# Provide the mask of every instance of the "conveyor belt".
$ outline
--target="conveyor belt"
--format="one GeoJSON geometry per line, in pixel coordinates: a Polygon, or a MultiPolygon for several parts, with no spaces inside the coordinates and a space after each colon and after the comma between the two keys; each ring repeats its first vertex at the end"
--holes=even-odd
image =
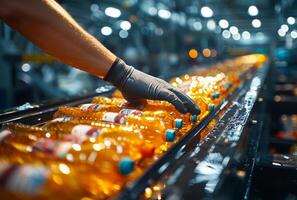
{"type": "MultiPolygon", "coordinates": [[[[140,178],[128,184],[127,187],[114,199],[130,199],[145,198],[144,191],[149,188],[152,192],[152,199],[171,197],[173,194],[180,198],[187,199],[194,197],[202,197],[212,196],[223,172],[225,174],[229,164],[233,158],[232,157],[242,138],[242,134],[255,101],[266,74],[268,66],[264,66],[257,71],[255,75],[251,75],[250,71],[245,75],[249,78],[242,82],[221,104],[174,145],[159,159],[148,169],[144,173],[140,178]],[[206,137],[201,139],[201,135],[205,129],[211,130],[206,137]],[[159,190],[150,189],[157,185],[159,190]],[[211,170],[206,173],[202,170],[211,170]],[[216,121],[216,123],[211,122],[216,121]]],[[[19,122],[32,125],[44,122],[52,118],[52,114],[56,111],[58,106],[65,105],[76,105],[90,101],[93,96],[98,95],[109,95],[111,91],[106,92],[64,102],[50,106],[43,106],[30,112],[19,113],[14,117],[13,113],[6,115],[0,115],[1,123],[12,122],[19,122]]]]}
{"type": "MultiPolygon", "coordinates": [[[[211,197],[222,175],[225,171],[242,137],[243,130],[247,123],[250,114],[266,75],[268,67],[267,65],[259,69],[254,76],[244,82],[219,106],[195,127],[176,144],[166,152],[164,156],[157,161],[136,181],[128,185],[124,191],[116,199],[137,199],[146,189],[152,192],[152,199],[175,197],[178,199],[191,199],[199,197],[211,197]],[[217,120],[216,124],[206,138],[200,140],[200,134],[212,120],[217,120]],[[154,194],[154,185],[157,189],[154,194]]],[[[145,199],[145,195],[139,197],[145,199]]]]}

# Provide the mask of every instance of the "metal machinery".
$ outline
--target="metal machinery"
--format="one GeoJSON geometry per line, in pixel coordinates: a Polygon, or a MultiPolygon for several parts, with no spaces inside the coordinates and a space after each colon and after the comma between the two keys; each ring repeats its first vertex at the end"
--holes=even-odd
{"type": "MultiPolygon", "coordinates": [[[[139,179],[129,183],[115,199],[238,199],[251,199],[255,198],[270,199],[282,199],[289,196],[296,197],[296,160],[295,155],[288,155],[288,148],[297,142],[290,140],[275,139],[275,130],[281,126],[273,125],[282,115],[296,113],[296,97],[290,94],[288,90],[281,90],[288,84],[296,84],[296,80],[291,80],[281,75],[276,76],[276,70],[273,63],[267,63],[255,73],[248,72],[245,74],[246,80],[220,105],[178,142],[174,145],[142,175],[139,179]],[[281,107],[288,103],[292,106],[286,110],[281,107]],[[266,89],[275,87],[275,91],[266,89]],[[276,79],[267,78],[275,75],[276,79]]],[[[6,113],[0,115],[1,123],[14,122],[19,122],[32,125],[42,123],[50,119],[59,105],[75,105],[90,101],[93,96],[100,95],[111,96],[112,88],[103,88],[101,92],[78,98],[43,105],[22,111],[14,111],[6,113]]]]}
{"type": "MultiPolygon", "coordinates": [[[[178,142],[174,145],[137,180],[128,184],[115,199],[263,199],[297,199],[296,185],[297,177],[296,173],[297,163],[295,148],[297,144],[297,140],[291,140],[278,137],[278,133],[284,129],[283,121],[288,122],[288,118],[297,113],[297,82],[296,69],[288,73],[288,69],[281,68],[271,55],[269,62],[255,73],[247,73],[245,81],[220,105],[178,142]]],[[[256,44],[247,47],[242,43],[222,38],[221,31],[206,29],[208,20],[201,17],[196,8],[204,5],[204,1],[188,1],[178,0],[173,3],[167,0],[157,1],[126,0],[123,5],[116,1],[102,1],[102,5],[92,0],[82,3],[76,0],[59,1],[91,34],[98,38],[118,55],[142,70],[166,78],[181,74],[196,62],[200,64],[212,62],[240,51],[237,47],[242,47],[249,52],[264,45],[266,49],[274,50],[276,45],[271,32],[277,32],[276,27],[283,23],[283,18],[295,13],[296,5],[293,1],[273,1],[267,0],[257,1],[262,12],[260,17],[263,23],[262,34],[257,34],[254,29],[248,29],[251,19],[246,17],[246,8],[252,2],[244,0],[205,1],[214,7],[217,13],[214,19],[217,21],[224,17],[233,25],[238,26],[240,30],[249,30],[255,37],[256,44]],[[133,21],[132,27],[127,38],[119,37],[120,30],[119,20],[106,17],[103,10],[110,5],[126,9],[122,19],[133,21]],[[217,57],[199,57],[198,61],[188,59],[188,49],[199,46],[199,53],[205,48],[217,49],[217,57]],[[159,18],[154,8],[171,10],[172,14],[171,20],[159,18]],[[105,36],[100,33],[100,28],[113,24],[113,35],[105,36]],[[265,43],[257,45],[257,38],[265,43]],[[169,71],[179,72],[174,75],[169,71]],[[173,43],[167,43],[169,38],[173,43]],[[151,69],[146,66],[156,66],[151,69]],[[160,68],[168,65],[170,68],[160,68]],[[266,40],[262,39],[264,33],[266,40]]],[[[24,99],[31,102],[50,98],[64,97],[64,100],[52,101],[40,104],[25,106],[18,110],[10,110],[0,114],[0,123],[17,122],[33,125],[41,124],[50,119],[60,105],[76,105],[91,101],[92,97],[99,95],[111,96],[113,89],[98,80],[82,77],[80,83],[88,79],[93,87],[88,87],[88,92],[76,90],[82,96],[74,97],[63,90],[67,84],[53,79],[45,80],[44,75],[51,77],[66,74],[71,77],[77,74],[68,68],[52,61],[51,57],[39,54],[39,50],[1,22],[0,31],[0,56],[1,66],[0,71],[4,78],[0,83],[0,92],[6,96],[0,98],[0,104],[10,107],[22,103],[18,101],[26,85],[33,87],[34,95],[32,99],[24,99]],[[26,53],[22,57],[19,53],[26,53]]],[[[288,40],[288,37],[279,40],[283,40],[288,40]]]]}
{"type": "MultiPolygon", "coordinates": [[[[262,25],[260,29],[256,29],[251,26],[251,22],[254,17],[247,16],[247,9],[253,2],[246,0],[229,0],[219,1],[215,0],[199,1],[191,1],[177,0],[173,1],[163,0],[121,0],[105,1],[87,0],[83,2],[77,0],[59,0],[58,2],[90,33],[98,39],[118,56],[124,59],[127,63],[153,75],[163,78],[167,78],[180,75],[193,66],[216,62],[221,59],[254,52],[268,53],[275,45],[272,35],[277,33],[276,25],[280,27],[286,14],[291,15],[296,7],[293,1],[275,1],[265,0],[257,1],[257,5],[261,11],[262,25]],[[240,33],[236,35],[240,37],[244,31],[249,31],[248,36],[251,40],[234,40],[230,35],[223,35],[224,29],[219,26],[220,19],[226,19],[229,25],[228,30],[231,26],[236,27],[240,33]],[[200,8],[208,4],[214,10],[214,16],[210,18],[201,17],[200,8]],[[109,7],[118,8],[121,12],[121,16],[117,18],[107,16],[104,10],[109,7]],[[190,58],[188,54],[190,49],[195,49],[200,54],[195,58],[190,58]],[[212,51],[209,55],[203,55],[203,50],[212,51]],[[122,22],[127,22],[123,30],[122,22]]],[[[96,78],[55,61],[52,57],[48,56],[21,35],[0,21],[0,59],[1,65],[0,72],[3,81],[0,82],[0,91],[2,95],[0,102],[0,109],[8,108],[26,103],[38,103],[44,100],[60,98],[93,91],[98,87],[102,86],[102,82],[96,78]]]]}

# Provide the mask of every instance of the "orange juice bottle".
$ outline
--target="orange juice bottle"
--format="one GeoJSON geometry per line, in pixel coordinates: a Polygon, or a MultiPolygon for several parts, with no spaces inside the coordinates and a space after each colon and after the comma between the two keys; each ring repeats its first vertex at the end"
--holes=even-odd
{"type": "Polygon", "coordinates": [[[83,138],[87,135],[90,135],[90,132],[94,132],[95,129],[99,133],[100,137],[107,137],[115,139],[122,143],[126,141],[136,146],[141,150],[145,152],[153,152],[153,148],[163,144],[166,142],[172,142],[175,140],[176,132],[170,129],[165,131],[165,133],[158,130],[140,129],[134,126],[130,126],[100,122],[95,122],[91,120],[85,120],[75,119],[63,121],[63,119],[56,118],[56,119],[50,122],[43,126],[47,131],[60,133],[62,130],[72,134],[73,135],[78,135],[83,138]],[[150,145],[147,144],[150,143],[150,145]]]}
{"type": "MultiPolygon", "coordinates": [[[[135,108],[138,110],[151,112],[158,111],[164,111],[168,112],[168,114],[173,116],[178,122],[173,122],[179,124],[181,120],[184,116],[175,109],[173,105],[167,102],[163,101],[159,101],[147,100],[145,104],[137,107],[135,108]]],[[[95,104],[114,105],[116,105],[122,108],[128,108],[130,107],[132,109],[136,107],[134,106],[130,105],[126,100],[117,98],[96,97],[95,97],[92,102],[95,104]]],[[[197,118],[197,116],[190,117],[194,119],[197,118]]],[[[177,127],[178,129],[179,125],[176,125],[177,127]]]]}
{"type": "Polygon", "coordinates": [[[23,143],[19,142],[14,142],[10,141],[7,143],[22,152],[32,152],[36,154],[45,159],[49,156],[55,158],[69,161],[75,163],[90,163],[95,166],[101,169],[108,170],[116,170],[113,172],[117,172],[123,175],[128,175],[134,171],[135,165],[134,167],[135,160],[140,160],[142,156],[138,149],[137,149],[131,145],[127,148],[123,146],[118,144],[115,140],[108,138],[98,138],[95,143],[82,145],[68,141],[48,139],[49,138],[40,138],[35,141],[23,143]]]}
{"type": "Polygon", "coordinates": [[[106,126],[102,125],[92,126],[85,124],[80,124],[74,121],[52,121],[45,125],[37,131],[35,131],[36,135],[32,134],[32,129],[35,130],[35,128],[27,126],[15,124],[10,125],[8,128],[0,132],[0,136],[6,133],[9,133],[9,136],[5,138],[5,142],[13,145],[24,144],[29,144],[33,143],[37,141],[41,138],[58,139],[66,142],[78,144],[95,143],[98,137],[109,138],[116,140],[118,143],[126,148],[132,146],[131,150],[137,148],[143,158],[153,156],[155,147],[155,144],[143,141],[143,136],[137,130],[133,130],[131,127],[115,126],[107,128],[106,126]]]}
{"type": "Polygon", "coordinates": [[[124,176],[111,169],[106,171],[106,167],[99,168],[86,163],[73,163],[49,157],[43,157],[35,155],[33,152],[21,152],[9,146],[5,145],[0,147],[1,156],[0,161],[0,177],[6,176],[6,179],[1,179],[1,181],[5,181],[6,184],[2,184],[10,187],[1,188],[3,189],[0,194],[0,197],[4,197],[16,199],[20,198],[39,199],[55,199],[63,197],[63,199],[69,199],[87,197],[99,199],[105,199],[119,191],[122,186],[135,175],[124,176]],[[8,170],[3,169],[2,162],[8,162],[12,165],[13,169],[4,167],[8,170]],[[20,166],[25,166],[29,168],[28,171],[25,169],[17,170],[20,166]],[[39,173],[39,167],[42,167],[45,173],[39,173]],[[18,178],[14,181],[11,178],[18,178]],[[21,181],[17,185],[16,181],[21,181]],[[68,191],[63,191],[66,187],[68,191]]]}
{"type": "Polygon", "coordinates": [[[191,95],[191,97],[199,106],[201,110],[202,114],[206,113],[206,112],[214,110],[212,109],[214,108],[210,106],[212,105],[210,99],[204,98],[200,97],[202,96],[196,95],[191,95]]]}
{"type": "Polygon", "coordinates": [[[184,124],[185,125],[188,125],[197,120],[197,115],[183,114],[182,114],[175,109],[173,105],[167,102],[163,101],[155,101],[147,100],[147,102],[144,106],[143,111],[144,111],[144,115],[158,117],[164,119],[165,122],[168,122],[173,121],[174,127],[175,128],[182,128],[184,124]],[[148,113],[150,114],[145,114],[148,113]]]}
{"type": "Polygon", "coordinates": [[[97,112],[90,110],[80,110],[79,108],[69,107],[60,107],[58,111],[56,112],[54,116],[55,118],[60,117],[70,117],[84,119],[92,120],[96,122],[100,122],[101,121],[110,123],[121,124],[136,126],[143,129],[158,130],[162,132],[166,132],[166,129],[172,129],[174,125],[170,122],[165,122],[161,120],[158,118],[142,116],[134,115],[129,115],[121,113],[111,112],[97,112]]]}
{"type": "Polygon", "coordinates": [[[70,168],[66,165],[61,163],[61,164],[56,166],[54,165],[50,166],[53,168],[38,164],[17,164],[4,160],[0,160],[0,177],[4,177],[1,180],[1,185],[3,186],[0,191],[1,191],[1,199],[12,199],[41,198],[54,199],[59,197],[59,195],[65,199],[70,199],[75,196],[83,196],[83,192],[77,183],[76,178],[78,178],[72,171],[72,175],[65,174],[59,171],[59,165],[70,171],[70,168]],[[56,179],[61,179],[63,183],[63,187],[59,184],[54,181],[56,179]],[[68,189],[65,191],[64,187],[68,189]]]}
{"type": "MultiPolygon", "coordinates": [[[[168,112],[164,110],[155,110],[143,109],[143,111],[133,108],[128,108],[121,106],[116,105],[112,105],[96,104],[92,103],[90,104],[83,104],[79,106],[80,111],[81,110],[93,111],[108,112],[116,112],[127,115],[133,115],[149,117],[156,117],[163,121],[167,126],[171,126],[173,124],[174,129],[175,128],[182,128],[183,124],[183,118],[177,118],[182,116],[180,115],[177,117],[174,112],[174,114],[168,112]]],[[[77,110],[79,109],[75,108],[73,108],[77,110]]]]}

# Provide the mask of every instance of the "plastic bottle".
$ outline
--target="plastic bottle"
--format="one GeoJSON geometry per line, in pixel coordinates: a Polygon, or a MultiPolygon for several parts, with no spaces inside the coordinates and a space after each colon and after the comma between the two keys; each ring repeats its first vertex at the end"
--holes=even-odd
{"type": "Polygon", "coordinates": [[[22,152],[29,152],[40,153],[45,159],[47,155],[55,158],[64,159],[76,163],[91,163],[99,168],[102,168],[103,164],[107,166],[111,169],[117,169],[117,171],[124,175],[130,174],[134,169],[134,161],[139,161],[143,156],[139,150],[133,144],[129,144],[126,148],[118,143],[116,140],[109,138],[97,138],[96,143],[90,143],[81,145],[72,141],[58,140],[51,139],[47,138],[38,138],[35,140],[15,141],[16,136],[14,139],[7,138],[5,143],[10,145],[22,152]]]}
{"type": "Polygon", "coordinates": [[[167,128],[172,130],[173,126],[172,122],[167,122],[166,120],[166,123],[158,118],[144,116],[140,116],[132,114],[129,115],[121,113],[111,112],[98,112],[90,110],[80,110],[79,108],[71,107],[60,107],[58,111],[56,112],[54,116],[55,118],[60,117],[70,117],[82,119],[92,120],[95,122],[103,122],[119,124],[123,124],[127,125],[136,126],[142,129],[158,130],[161,132],[165,132],[167,128]]]}
{"type": "MultiPolygon", "coordinates": [[[[53,120],[37,130],[33,127],[17,124],[12,124],[6,129],[0,132],[0,136],[6,133],[9,133],[9,136],[5,138],[5,142],[15,146],[22,144],[31,144],[36,142],[41,138],[47,138],[53,140],[58,139],[62,141],[80,145],[84,144],[92,144],[97,142],[99,138],[109,138],[115,140],[118,144],[122,145],[125,149],[129,148],[129,150],[134,151],[133,154],[137,155],[141,155],[141,158],[144,158],[153,156],[155,147],[153,143],[150,144],[142,139],[143,137],[139,131],[134,130],[130,127],[120,126],[114,126],[110,127],[104,126],[107,124],[96,124],[97,126],[87,125],[87,121],[80,125],[80,122],[76,120],[69,121],[53,120]],[[34,129],[35,135],[32,134],[32,130],[34,129]],[[139,153],[135,153],[135,149],[137,149],[139,153]]],[[[68,147],[66,142],[65,143],[65,148],[68,147]]]]}
{"type": "MultiPolygon", "coordinates": [[[[127,142],[126,148],[118,143],[114,139],[108,138],[97,138],[96,142],[83,145],[78,144],[73,141],[61,140],[57,140],[46,138],[32,138],[30,134],[22,133],[26,136],[20,136],[20,139],[18,136],[22,134],[17,134],[17,136],[9,137],[5,139],[5,144],[8,144],[23,152],[40,152],[40,153],[58,158],[62,158],[76,162],[88,162],[92,156],[96,155],[97,160],[93,164],[100,166],[100,162],[111,163],[108,165],[118,166],[118,171],[125,174],[125,175],[133,171],[134,160],[138,161],[145,156],[142,151],[153,146],[144,146],[140,149],[135,146],[133,142],[129,143],[127,142]],[[122,170],[123,166],[126,167],[127,159],[122,161],[122,157],[126,156],[131,156],[129,168],[123,171],[122,170]]],[[[0,132],[0,136],[7,133],[8,131],[6,128],[4,131],[0,132]]]]}
{"type": "Polygon", "coordinates": [[[214,104],[212,103],[210,98],[202,98],[201,96],[197,95],[190,94],[191,98],[196,102],[201,110],[201,114],[202,113],[199,117],[200,120],[206,115],[210,112],[214,110],[214,104]]]}
{"type": "Polygon", "coordinates": [[[105,199],[120,190],[120,189],[130,178],[114,172],[112,168],[106,171],[106,167],[99,168],[86,163],[73,163],[52,158],[47,156],[45,160],[43,157],[34,156],[34,153],[24,153],[6,146],[5,150],[1,145],[0,152],[4,152],[7,154],[1,154],[0,163],[1,191],[0,195],[1,199],[74,199],[79,199],[83,197],[94,197],[97,199],[105,199]],[[8,150],[10,154],[7,155],[8,150]]]}
{"type": "MultiPolygon", "coordinates": [[[[179,121],[185,117],[185,116],[177,111],[174,107],[174,106],[167,102],[163,101],[157,101],[147,100],[145,104],[137,107],[130,105],[126,100],[118,98],[95,97],[94,97],[92,102],[96,104],[115,105],[116,105],[122,108],[135,109],[143,111],[145,116],[154,115],[155,110],[156,111],[162,111],[168,113],[168,116],[172,116],[173,120],[177,120],[174,122],[179,121]]],[[[180,126],[175,124],[176,128],[180,128],[178,127],[180,126]]],[[[188,121],[186,121],[182,120],[182,121],[186,123],[188,123],[188,121]]],[[[196,117],[198,116],[193,116],[193,119],[196,117]]],[[[191,119],[192,117],[187,117],[191,119]]],[[[180,122],[176,122],[178,123],[180,123],[180,122]]]]}
{"type": "Polygon", "coordinates": [[[93,143],[96,141],[94,137],[111,138],[115,140],[119,143],[124,146],[133,146],[139,150],[143,157],[149,157],[153,156],[155,148],[165,142],[162,138],[162,134],[158,132],[151,130],[145,130],[134,128],[136,127],[121,125],[117,125],[106,123],[98,123],[93,121],[87,120],[74,119],[68,120],[70,119],[62,120],[65,118],[57,118],[49,122],[42,127],[47,131],[53,133],[60,133],[62,132],[67,133],[71,133],[71,137],[68,135],[64,135],[64,137],[67,141],[68,137],[71,140],[75,135],[74,139],[77,143],[81,143],[87,139],[88,142],[92,141],[93,143]]]}
{"type": "MultiPolygon", "coordinates": [[[[79,106],[79,109],[84,111],[90,111],[111,112],[116,112],[127,115],[134,115],[139,116],[159,118],[161,120],[165,123],[166,127],[170,127],[173,125],[174,128],[182,128],[183,124],[183,119],[180,117],[184,117],[181,114],[177,115],[173,112],[169,112],[163,109],[163,110],[152,110],[145,109],[141,110],[134,108],[127,108],[123,106],[116,105],[112,105],[96,104],[93,103],[89,104],[83,104],[79,106]]],[[[77,108],[73,108],[77,110],[79,110],[77,108]]]]}
{"type": "Polygon", "coordinates": [[[145,157],[150,157],[153,152],[153,149],[158,147],[166,142],[174,142],[176,135],[176,130],[167,129],[165,133],[158,130],[142,129],[137,128],[139,127],[114,124],[107,123],[101,122],[95,122],[91,120],[87,120],[75,119],[70,120],[66,117],[66,121],[63,121],[64,118],[57,118],[43,126],[47,130],[51,132],[55,132],[60,133],[64,131],[76,134],[74,135],[81,135],[82,137],[91,130],[97,129],[97,131],[101,137],[113,138],[120,141],[117,142],[124,143],[128,143],[132,144],[138,148],[143,153],[145,157]],[[80,125],[82,128],[78,129],[80,125]]]}
{"type": "Polygon", "coordinates": [[[71,175],[66,175],[58,171],[59,167],[60,166],[64,167],[70,174],[70,168],[66,165],[61,163],[60,165],[56,166],[52,165],[52,169],[43,165],[33,164],[23,164],[23,165],[11,163],[7,161],[1,160],[0,163],[0,177],[4,177],[1,180],[1,185],[5,186],[1,190],[1,199],[9,199],[40,198],[44,198],[51,199],[58,198],[59,195],[63,196],[63,199],[70,199],[74,196],[84,196],[73,172],[71,175]],[[63,183],[63,187],[55,182],[54,179],[60,179],[63,183]],[[68,189],[65,191],[64,187],[68,189]]]}
{"type": "Polygon", "coordinates": [[[167,143],[174,142],[176,138],[176,130],[167,130],[165,133],[147,129],[139,129],[135,127],[105,123],[97,123],[92,121],[66,118],[58,118],[46,123],[43,127],[43,129],[40,128],[34,133],[38,133],[39,137],[37,137],[31,133],[35,128],[19,124],[12,124],[6,129],[2,131],[1,135],[6,132],[10,132],[10,137],[6,139],[6,143],[14,144],[25,143],[31,143],[35,141],[39,138],[60,139],[78,144],[95,143],[97,137],[113,139],[126,148],[132,145],[133,149],[137,149],[139,153],[135,155],[141,154],[142,158],[148,158],[153,156],[155,152],[159,152],[158,148],[162,145],[167,146],[167,143]]]}

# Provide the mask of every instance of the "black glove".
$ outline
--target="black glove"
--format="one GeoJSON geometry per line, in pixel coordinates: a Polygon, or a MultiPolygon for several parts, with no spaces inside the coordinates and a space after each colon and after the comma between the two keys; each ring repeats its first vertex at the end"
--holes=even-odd
{"type": "Polygon", "coordinates": [[[161,100],[165,100],[169,102],[174,105],[177,110],[182,113],[186,113],[189,112],[196,115],[200,114],[200,110],[193,100],[185,94],[165,81],[161,79],[151,76],[136,69],[131,66],[129,66],[122,60],[117,58],[111,67],[104,79],[104,80],[109,82],[116,86],[122,93],[126,100],[132,103],[137,104],[144,99],[161,100]]]}

